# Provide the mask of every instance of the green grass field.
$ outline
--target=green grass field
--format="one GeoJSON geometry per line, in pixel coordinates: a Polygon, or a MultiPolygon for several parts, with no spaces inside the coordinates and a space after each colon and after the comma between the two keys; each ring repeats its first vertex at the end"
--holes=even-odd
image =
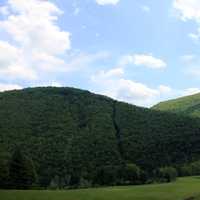
{"type": "Polygon", "coordinates": [[[191,177],[187,178],[179,178],[176,182],[167,184],[160,184],[140,186],[111,187],[95,189],[84,189],[78,190],[58,191],[18,191],[10,190],[12,191],[4,190],[0,190],[0,200],[177,200],[194,199],[190,197],[198,197],[194,200],[200,200],[197,195],[200,195],[200,177],[191,177]]]}

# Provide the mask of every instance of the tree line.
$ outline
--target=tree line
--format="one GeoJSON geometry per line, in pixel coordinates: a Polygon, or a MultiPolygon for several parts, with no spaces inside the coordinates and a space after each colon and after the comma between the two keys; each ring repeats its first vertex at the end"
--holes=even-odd
{"type": "MultiPolygon", "coordinates": [[[[76,174],[65,174],[62,172],[62,176],[56,175],[51,180],[49,184],[46,188],[51,189],[83,188],[90,187],[122,185],[133,185],[144,184],[152,182],[170,182],[176,180],[177,172],[175,168],[171,167],[165,167],[156,169],[153,173],[153,177],[149,177],[146,172],[136,165],[132,163],[129,163],[120,165],[116,166],[103,166],[99,168],[88,176],[87,175],[80,177],[76,174]]],[[[1,154],[0,161],[0,189],[37,189],[42,188],[38,181],[38,176],[33,162],[31,158],[27,156],[18,147],[8,161],[4,160],[1,154]]],[[[200,164],[199,166],[199,174],[200,172],[200,164]]]]}
{"type": "Polygon", "coordinates": [[[82,185],[92,185],[139,184],[153,181],[166,171],[175,174],[169,167],[176,168],[177,174],[182,176],[184,170],[188,171],[187,163],[191,163],[200,160],[200,152],[199,148],[200,138],[200,126],[199,119],[172,114],[139,107],[116,101],[104,96],[96,95],[86,91],[70,88],[32,88],[19,91],[15,91],[0,93],[0,153],[1,166],[7,166],[7,170],[10,174],[10,165],[12,158],[18,146],[24,157],[28,158],[34,167],[37,177],[36,185],[42,188],[53,187],[58,184],[60,188],[65,187],[82,187],[82,185]],[[136,171],[135,174],[139,174],[139,178],[132,181],[127,178],[128,170],[130,166],[136,171]],[[164,168],[164,172],[157,173],[159,168],[164,168]],[[183,168],[181,173],[179,167],[183,168]]]}

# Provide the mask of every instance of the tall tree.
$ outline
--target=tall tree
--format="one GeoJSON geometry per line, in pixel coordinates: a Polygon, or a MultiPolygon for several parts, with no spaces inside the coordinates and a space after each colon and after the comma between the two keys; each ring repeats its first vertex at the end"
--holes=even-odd
{"type": "Polygon", "coordinates": [[[8,164],[9,154],[6,152],[0,150],[0,188],[4,188],[8,187],[9,173],[9,168],[8,164]]]}
{"type": "Polygon", "coordinates": [[[10,169],[9,173],[10,177],[10,183],[12,188],[21,189],[29,189],[36,181],[36,173],[32,160],[24,155],[18,147],[14,153],[13,153],[10,164],[10,169]]]}

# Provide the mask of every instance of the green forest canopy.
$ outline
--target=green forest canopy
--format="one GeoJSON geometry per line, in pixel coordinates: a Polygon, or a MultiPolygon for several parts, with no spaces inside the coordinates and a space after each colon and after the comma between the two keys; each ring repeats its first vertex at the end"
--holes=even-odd
{"type": "Polygon", "coordinates": [[[73,177],[74,184],[83,177],[89,180],[94,178],[98,172],[106,168],[112,169],[125,163],[133,163],[140,167],[145,173],[151,174],[156,168],[168,166],[177,166],[194,161],[199,160],[200,154],[199,144],[200,142],[200,126],[199,119],[150,109],[143,108],[116,101],[107,97],[90,93],[90,92],[72,88],[56,88],[48,87],[44,88],[31,88],[17,91],[13,91],[0,93],[0,155],[8,155],[0,157],[3,164],[12,155],[16,148],[20,147],[23,152],[33,161],[38,177],[39,186],[49,186],[54,178],[59,177],[73,177]]]}

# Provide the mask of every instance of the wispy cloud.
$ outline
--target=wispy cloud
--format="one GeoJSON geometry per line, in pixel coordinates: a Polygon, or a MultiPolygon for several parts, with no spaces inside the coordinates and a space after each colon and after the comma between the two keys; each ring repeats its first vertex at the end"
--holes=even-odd
{"type": "Polygon", "coordinates": [[[143,12],[147,12],[147,13],[151,11],[151,8],[150,7],[146,5],[142,5],[141,8],[143,12]]]}
{"type": "Polygon", "coordinates": [[[165,61],[159,58],[157,58],[153,56],[150,54],[135,54],[131,55],[127,55],[123,56],[122,57],[119,62],[119,65],[128,65],[132,64],[138,66],[143,66],[148,68],[157,69],[161,69],[166,67],[167,65],[165,61]]]}
{"type": "Polygon", "coordinates": [[[198,25],[199,26],[196,32],[197,33],[190,33],[187,35],[195,41],[195,42],[199,40],[200,38],[200,11],[199,13],[200,7],[200,1],[198,0],[174,0],[173,2],[173,6],[175,10],[177,13],[178,18],[182,20],[182,21],[186,21],[191,20],[195,21],[198,25]]]}
{"type": "Polygon", "coordinates": [[[116,5],[121,1],[119,0],[96,0],[96,3],[103,6],[104,5],[116,5]]]}
{"type": "Polygon", "coordinates": [[[0,83],[0,92],[5,91],[14,90],[18,90],[22,89],[22,86],[15,84],[6,84],[0,83]]]}
{"type": "Polygon", "coordinates": [[[154,104],[159,100],[161,96],[165,96],[170,94],[172,89],[168,86],[164,85],[160,85],[156,88],[152,88],[143,83],[128,79],[125,77],[125,73],[123,68],[115,68],[105,71],[100,71],[95,74],[91,76],[91,81],[95,84],[98,89],[94,90],[95,92],[103,94],[119,100],[124,101],[141,106],[150,106],[154,104]]]}

